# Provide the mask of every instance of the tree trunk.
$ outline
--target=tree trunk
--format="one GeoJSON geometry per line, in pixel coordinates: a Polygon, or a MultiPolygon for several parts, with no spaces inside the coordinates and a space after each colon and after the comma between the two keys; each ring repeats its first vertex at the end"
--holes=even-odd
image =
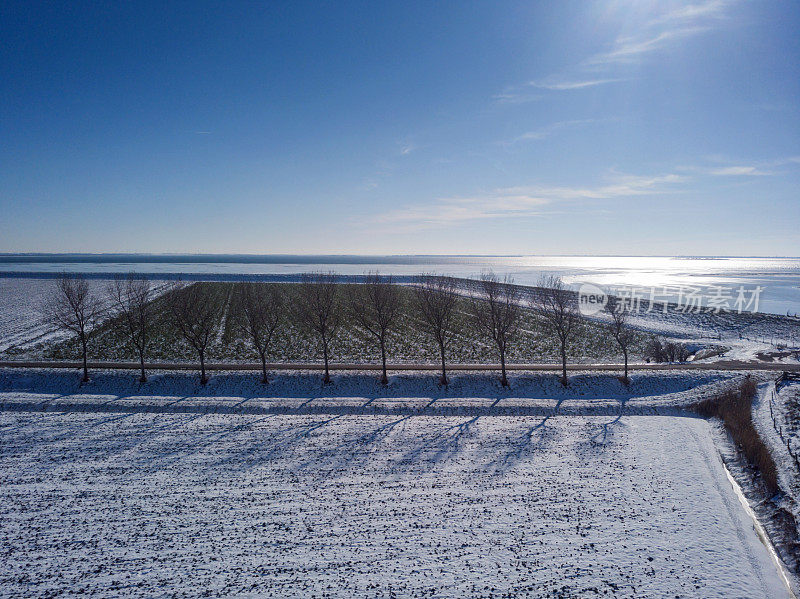
{"type": "Polygon", "coordinates": [[[446,369],[445,354],[444,344],[440,343],[440,348],[441,362],[442,372],[440,380],[440,384],[446,386],[448,385],[448,381],[446,373],[446,369]]]}
{"type": "Polygon", "coordinates": [[[624,362],[624,380],[626,385],[627,385],[629,381],[628,376],[628,353],[627,348],[623,348],[624,362]]]}
{"type": "Polygon", "coordinates": [[[205,371],[204,352],[202,349],[199,353],[201,369],[201,384],[205,385],[207,382],[206,372],[205,371]]]}
{"type": "Polygon", "coordinates": [[[506,374],[505,353],[502,349],[500,352],[501,368],[501,383],[504,388],[509,386],[506,374]]]}
{"type": "Polygon", "coordinates": [[[139,354],[140,360],[140,369],[141,373],[140,378],[140,382],[143,383],[147,381],[144,362],[144,352],[140,350],[139,354]]]}
{"type": "Polygon", "coordinates": [[[388,385],[388,380],[386,363],[386,359],[385,342],[383,338],[380,339],[382,362],[382,374],[381,383],[384,385],[388,385]]]}
{"type": "Polygon", "coordinates": [[[266,352],[260,352],[261,363],[262,367],[262,384],[268,384],[269,382],[266,366],[266,352]]]}
{"type": "Polygon", "coordinates": [[[82,333],[80,336],[81,339],[82,349],[83,375],[82,382],[88,382],[89,380],[87,357],[88,350],[87,349],[87,342],[85,334],[82,333]]]}
{"type": "Polygon", "coordinates": [[[328,356],[328,349],[327,340],[323,339],[323,343],[324,365],[324,373],[323,384],[330,384],[331,382],[329,373],[328,356]]]}
{"type": "Polygon", "coordinates": [[[562,366],[562,374],[561,381],[563,386],[566,387],[568,383],[566,364],[567,360],[566,354],[566,350],[563,341],[562,344],[561,350],[562,366]]]}

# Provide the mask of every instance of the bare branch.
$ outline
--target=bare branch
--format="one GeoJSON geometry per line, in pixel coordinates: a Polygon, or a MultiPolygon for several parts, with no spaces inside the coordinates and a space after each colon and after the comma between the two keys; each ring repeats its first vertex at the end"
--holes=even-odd
{"type": "Polygon", "coordinates": [[[285,295],[277,286],[260,283],[245,283],[238,286],[237,305],[237,324],[242,333],[250,340],[261,361],[262,367],[262,382],[268,383],[268,376],[266,370],[266,358],[276,331],[284,320],[285,306],[285,295]]]}
{"type": "Polygon", "coordinates": [[[562,366],[562,383],[565,387],[568,382],[566,369],[567,353],[569,345],[576,331],[580,316],[574,296],[566,287],[561,279],[556,276],[551,275],[543,277],[540,281],[538,292],[541,310],[552,331],[557,337],[559,341],[562,366]]]}
{"type": "Polygon", "coordinates": [[[483,273],[479,282],[481,297],[473,298],[471,302],[472,313],[477,327],[491,338],[498,350],[501,364],[501,381],[504,387],[508,385],[506,373],[505,358],[508,346],[514,339],[518,331],[521,314],[519,289],[513,284],[513,279],[507,276],[501,281],[493,272],[483,273]]]}
{"type": "Polygon", "coordinates": [[[330,343],[334,339],[341,322],[342,311],[338,298],[338,276],[332,272],[305,273],[302,277],[297,299],[293,307],[293,313],[297,324],[320,337],[324,356],[325,372],[323,381],[327,384],[331,382],[328,368],[330,343]]]}
{"type": "Polygon", "coordinates": [[[78,336],[82,349],[83,371],[83,382],[89,381],[87,359],[89,338],[94,327],[99,321],[103,312],[101,304],[90,290],[89,284],[84,276],[64,273],[56,282],[54,290],[47,296],[41,309],[44,320],[57,330],[68,331],[78,336]]]}
{"type": "Polygon", "coordinates": [[[616,296],[609,296],[604,310],[610,315],[611,319],[608,328],[611,334],[622,350],[624,359],[624,375],[623,379],[626,384],[628,383],[628,348],[635,341],[635,336],[628,323],[630,313],[629,306],[623,302],[620,302],[616,296]]]}
{"type": "Polygon", "coordinates": [[[112,314],[119,320],[119,324],[132,348],[136,351],[139,358],[141,374],[140,381],[146,382],[146,374],[144,365],[146,350],[150,337],[150,328],[152,316],[152,302],[153,291],[151,282],[147,278],[138,277],[133,273],[129,273],[126,277],[118,276],[107,286],[106,293],[110,301],[112,314]]]}
{"type": "Polygon", "coordinates": [[[417,309],[420,315],[423,329],[434,338],[440,351],[442,370],[440,383],[447,386],[448,382],[446,374],[446,351],[454,335],[454,317],[458,296],[457,286],[455,280],[449,277],[430,275],[420,275],[414,288],[417,309]]]}
{"type": "Polygon", "coordinates": [[[354,321],[377,339],[380,347],[383,368],[381,382],[388,385],[388,379],[386,367],[386,341],[389,330],[393,327],[402,311],[399,288],[394,284],[391,276],[381,277],[378,272],[367,274],[364,284],[352,287],[348,298],[349,312],[354,321]]]}
{"type": "Polygon", "coordinates": [[[187,285],[178,280],[173,286],[169,295],[170,307],[173,322],[183,338],[192,346],[199,355],[201,368],[201,383],[207,382],[205,370],[205,356],[220,316],[220,307],[213,297],[207,284],[198,283],[187,285]]]}

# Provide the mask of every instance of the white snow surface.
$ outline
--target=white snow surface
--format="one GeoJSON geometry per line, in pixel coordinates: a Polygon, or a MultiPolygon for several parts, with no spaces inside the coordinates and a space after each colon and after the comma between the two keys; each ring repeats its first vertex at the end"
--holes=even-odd
{"type": "Polygon", "coordinates": [[[261,388],[253,374],[214,377],[201,395],[188,393],[194,384],[187,373],[158,374],[135,395],[135,375],[96,373],[93,382],[81,388],[65,374],[2,371],[0,375],[0,596],[92,595],[97,596],[451,597],[582,597],[598,595],[629,597],[786,597],[787,592],[728,481],[706,420],[691,417],[630,415],[612,408],[625,396],[652,408],[680,405],[693,383],[708,387],[725,383],[723,375],[693,373],[639,377],[628,392],[614,387],[613,377],[573,378],[573,398],[563,397],[556,416],[548,376],[517,378],[508,397],[488,377],[458,376],[448,392],[423,393],[431,377],[395,377],[387,393],[348,394],[377,383],[353,374],[324,389],[315,377],[298,376],[261,388]],[[289,406],[288,413],[212,413],[242,401],[289,406]],[[147,406],[169,406],[174,409],[186,402],[202,408],[195,413],[147,413],[147,406]],[[575,413],[596,404],[608,407],[606,416],[562,415],[571,404],[575,413]],[[363,407],[387,402],[397,413],[368,413],[363,407]],[[466,400],[464,390],[490,391],[466,400]],[[432,402],[439,410],[414,411],[432,402]],[[104,412],[116,404],[125,411],[104,412]]]}
{"type": "MultiPolygon", "coordinates": [[[[65,337],[63,333],[53,332],[51,326],[43,323],[41,309],[48,294],[55,288],[56,279],[44,279],[6,278],[0,277],[0,353],[14,347],[24,347],[51,339],[65,337]]],[[[105,304],[109,303],[105,292],[110,280],[98,279],[88,279],[90,290],[105,304]]],[[[154,297],[163,293],[168,289],[167,281],[153,280],[154,297]]]]}
{"type": "Polygon", "coordinates": [[[583,414],[649,413],[686,407],[700,398],[718,394],[721,390],[740,383],[744,374],[725,371],[705,371],[633,372],[628,387],[613,373],[575,372],[570,374],[568,388],[563,388],[556,373],[509,374],[510,388],[502,388],[496,375],[486,373],[465,373],[452,375],[447,389],[438,384],[436,373],[399,373],[391,376],[389,387],[381,386],[375,373],[365,374],[353,373],[334,375],[332,385],[322,385],[320,373],[278,374],[265,386],[259,382],[260,373],[252,371],[212,373],[209,383],[201,386],[198,375],[188,371],[150,373],[148,382],[140,384],[135,371],[92,371],[90,383],[81,384],[78,370],[30,369],[0,369],[0,410],[62,410],[270,414],[274,413],[407,414],[426,412],[445,414],[471,414],[484,413],[513,415],[562,413],[583,414]]]}
{"type": "MultiPolygon", "coordinates": [[[[794,538],[800,536],[800,465],[794,456],[800,457],[800,439],[796,430],[788,426],[786,416],[789,402],[795,399],[800,390],[800,383],[796,381],[785,382],[776,392],[775,381],[761,384],[753,404],[753,420],[759,435],[766,444],[777,466],[779,483],[782,493],[779,498],[773,500],[777,506],[790,513],[794,521],[794,538]]],[[[796,553],[785,561],[800,563],[800,556],[796,553]]],[[[784,554],[792,551],[791,547],[784,550],[784,554]]]]}
{"type": "Polygon", "coordinates": [[[49,337],[50,327],[42,323],[40,308],[48,291],[53,288],[54,281],[50,280],[30,279],[12,279],[0,278],[0,352],[4,351],[11,347],[34,341],[43,341],[49,337]]]}
{"type": "MultiPolygon", "coordinates": [[[[768,444],[770,451],[778,466],[780,480],[782,489],[786,489],[788,494],[797,495],[800,491],[800,472],[789,449],[796,454],[800,455],[800,439],[795,431],[788,426],[786,414],[788,410],[787,402],[800,392],[800,382],[792,381],[785,383],[776,391],[775,381],[762,383],[759,387],[758,394],[753,403],[754,422],[759,434],[768,444]]],[[[797,518],[800,523],[800,507],[796,506],[794,511],[797,518]]]]}

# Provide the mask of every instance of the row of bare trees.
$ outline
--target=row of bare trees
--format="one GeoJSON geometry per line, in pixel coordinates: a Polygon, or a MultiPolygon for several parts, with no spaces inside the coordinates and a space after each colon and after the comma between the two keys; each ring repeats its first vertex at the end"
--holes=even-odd
{"type": "Polygon", "coordinates": [[[57,280],[55,287],[47,297],[41,307],[43,319],[54,328],[74,334],[80,342],[82,359],[83,381],[89,381],[87,358],[90,337],[103,318],[110,313],[119,318],[120,326],[132,348],[136,351],[140,363],[142,383],[146,380],[145,363],[146,352],[151,333],[151,322],[152,300],[154,296],[151,281],[133,276],[115,278],[106,288],[105,295],[108,302],[104,302],[101,295],[93,292],[87,279],[81,276],[64,275],[57,280]]]}
{"type": "MultiPolygon", "coordinates": [[[[381,383],[387,384],[387,342],[404,312],[400,288],[391,277],[372,273],[365,277],[363,284],[343,286],[335,273],[313,273],[303,275],[297,294],[290,303],[277,286],[250,283],[238,286],[234,301],[235,326],[250,343],[261,362],[262,382],[268,383],[267,363],[277,331],[290,320],[318,338],[323,355],[325,384],[331,381],[329,367],[331,344],[343,322],[354,322],[375,339],[381,358],[381,383]]],[[[87,361],[89,338],[96,324],[106,315],[113,316],[139,361],[141,382],[146,380],[145,362],[153,330],[155,291],[150,281],[132,274],[114,279],[105,289],[106,302],[91,291],[88,281],[84,277],[64,275],[45,304],[45,313],[52,324],[77,336],[81,344],[84,382],[89,379],[87,361]]],[[[544,278],[533,296],[527,295],[508,277],[501,279],[493,273],[485,273],[467,295],[468,312],[474,324],[495,346],[500,364],[502,385],[507,387],[506,355],[519,334],[523,307],[530,306],[542,314],[558,342],[562,368],[561,382],[567,386],[567,357],[578,328],[580,316],[574,296],[557,276],[544,278]]],[[[465,293],[457,280],[449,277],[422,275],[412,287],[415,310],[421,328],[437,346],[441,362],[440,384],[448,385],[446,358],[453,339],[459,334],[459,302],[465,293]]],[[[213,297],[209,286],[175,282],[166,297],[170,321],[199,359],[201,383],[207,382],[206,358],[220,322],[223,305],[213,297]]],[[[628,349],[635,337],[628,324],[628,311],[611,296],[606,308],[610,316],[608,329],[624,356],[624,381],[628,381],[628,349]]]]}

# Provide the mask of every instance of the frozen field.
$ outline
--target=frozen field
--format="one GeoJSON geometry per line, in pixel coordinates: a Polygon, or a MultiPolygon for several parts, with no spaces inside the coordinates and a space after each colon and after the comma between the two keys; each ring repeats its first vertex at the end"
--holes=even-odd
{"type": "Polygon", "coordinates": [[[296,414],[282,415],[20,412],[0,412],[0,595],[11,597],[65,594],[163,596],[229,595],[238,596],[488,597],[492,596],[783,597],[788,595],[727,479],[705,420],[671,416],[504,416],[296,414]]]}
{"type": "MultiPolygon", "coordinates": [[[[55,281],[51,279],[36,279],[4,278],[0,277],[0,353],[16,348],[24,348],[36,343],[63,337],[62,333],[53,333],[50,327],[42,323],[41,307],[47,295],[52,292],[55,286],[55,281]]],[[[102,298],[109,281],[90,279],[89,284],[92,291],[102,298]]],[[[168,289],[164,281],[153,281],[156,295],[168,289]]]]}
{"type": "MultiPolygon", "coordinates": [[[[728,360],[797,362],[800,345],[800,320],[768,314],[699,314],[671,312],[667,314],[655,311],[637,313],[630,322],[638,331],[637,341],[631,347],[631,362],[643,362],[645,341],[653,334],[679,339],[695,351],[704,350],[710,353],[702,361],[728,360]]],[[[38,309],[55,284],[53,279],[0,278],[0,356],[13,359],[76,359],[79,355],[77,340],[51,331],[42,324],[38,309]]],[[[225,307],[208,354],[213,361],[253,361],[255,357],[247,341],[242,338],[230,315],[232,283],[215,283],[218,299],[225,307]]],[[[540,316],[526,312],[520,335],[509,348],[508,362],[557,362],[558,354],[556,340],[543,326],[540,316]]],[[[593,318],[584,322],[569,350],[569,361],[583,363],[621,361],[617,346],[603,328],[604,318],[593,318]]],[[[388,347],[391,362],[438,362],[437,348],[416,327],[414,317],[404,320],[400,330],[389,336],[388,347]]],[[[195,360],[194,352],[180,340],[173,328],[163,306],[159,304],[148,355],[151,360],[195,360]]],[[[316,339],[293,326],[284,326],[279,332],[270,357],[271,361],[292,361],[321,360],[321,350],[316,339]]],[[[483,335],[474,331],[463,313],[458,333],[448,353],[452,362],[494,362],[498,359],[494,348],[483,335]]],[[[342,331],[332,345],[334,361],[357,362],[374,362],[379,358],[373,339],[356,328],[342,331]]],[[[121,334],[102,325],[91,343],[91,357],[100,360],[130,360],[136,357],[121,334]]],[[[89,279],[93,289],[102,297],[108,280],[89,279]]],[[[154,281],[157,295],[169,289],[165,281],[154,281]]]]}
{"type": "Polygon", "coordinates": [[[0,353],[12,347],[34,341],[43,341],[48,334],[48,327],[42,324],[38,309],[44,299],[44,295],[53,285],[52,281],[32,279],[6,279],[0,278],[0,353]]]}

